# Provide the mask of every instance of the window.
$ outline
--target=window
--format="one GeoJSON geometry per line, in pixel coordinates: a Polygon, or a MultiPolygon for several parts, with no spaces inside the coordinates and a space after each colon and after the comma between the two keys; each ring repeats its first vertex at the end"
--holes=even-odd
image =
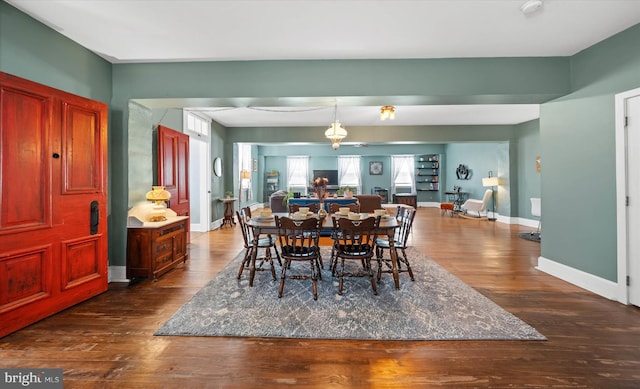
{"type": "Polygon", "coordinates": [[[392,193],[406,192],[411,193],[415,193],[416,189],[415,187],[414,164],[415,159],[413,155],[395,155],[391,157],[392,187],[392,193]]]}
{"type": "Polygon", "coordinates": [[[299,157],[287,157],[287,186],[289,191],[298,191],[307,194],[308,180],[309,174],[308,172],[309,158],[305,156],[301,156],[299,157]]]}
{"type": "Polygon", "coordinates": [[[339,186],[343,187],[347,186],[355,188],[355,193],[362,193],[361,183],[361,179],[360,156],[338,156],[338,174],[339,186]]]}
{"type": "Polygon", "coordinates": [[[186,119],[186,132],[190,132],[196,136],[201,137],[208,138],[210,130],[210,121],[202,118],[196,115],[191,112],[185,111],[186,119]]]}

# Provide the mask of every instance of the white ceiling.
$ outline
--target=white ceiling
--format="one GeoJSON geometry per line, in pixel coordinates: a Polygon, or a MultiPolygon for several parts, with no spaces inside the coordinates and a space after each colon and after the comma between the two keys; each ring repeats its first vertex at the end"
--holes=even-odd
{"type": "MultiPolygon", "coordinates": [[[[640,22],[640,0],[546,0],[537,12],[526,15],[519,10],[525,0],[165,0],[4,0],[10,4],[113,63],[148,62],[310,59],[350,59],[569,56],[640,22]]],[[[398,107],[394,125],[447,124],[507,124],[524,122],[538,117],[537,105],[477,105],[445,106],[412,105],[398,107]]],[[[234,107],[198,108],[225,126],[308,126],[327,125],[327,118],[333,119],[333,104],[305,108],[298,102],[291,107],[264,107],[257,109],[234,107]]],[[[378,107],[339,106],[337,118],[347,126],[387,124],[378,120],[378,107]]]]}

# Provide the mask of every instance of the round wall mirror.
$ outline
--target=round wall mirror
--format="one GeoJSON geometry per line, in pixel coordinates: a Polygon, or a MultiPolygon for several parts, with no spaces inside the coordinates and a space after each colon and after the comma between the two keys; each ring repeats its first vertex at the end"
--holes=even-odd
{"type": "Polygon", "coordinates": [[[216,157],[213,161],[213,171],[215,175],[215,176],[220,177],[222,176],[222,161],[220,157],[216,157]]]}

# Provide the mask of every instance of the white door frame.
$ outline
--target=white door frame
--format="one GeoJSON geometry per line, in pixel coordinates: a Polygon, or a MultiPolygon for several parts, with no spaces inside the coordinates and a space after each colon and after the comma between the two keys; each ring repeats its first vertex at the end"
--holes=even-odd
{"type": "Polygon", "coordinates": [[[186,110],[183,110],[183,125],[184,131],[190,138],[190,148],[199,147],[198,155],[199,157],[197,161],[192,158],[192,153],[190,153],[190,160],[188,164],[197,163],[200,168],[200,172],[199,177],[191,177],[190,186],[194,184],[195,180],[198,182],[197,195],[190,191],[191,197],[198,196],[200,206],[198,211],[199,219],[199,224],[191,224],[192,231],[207,232],[211,230],[211,180],[212,168],[210,154],[211,154],[210,119],[205,119],[186,110]],[[188,121],[189,114],[202,120],[208,127],[206,131],[201,133],[193,131],[189,128],[188,121]]]}
{"type": "Polygon", "coordinates": [[[627,197],[627,155],[626,150],[627,146],[625,117],[627,116],[626,109],[626,101],[633,97],[640,96],[640,88],[620,93],[615,95],[615,135],[616,157],[616,206],[617,228],[617,300],[622,303],[629,304],[629,288],[626,282],[629,275],[628,230],[628,218],[626,201],[627,197]]]}
{"type": "MultiPolygon", "coordinates": [[[[197,194],[199,201],[198,217],[199,224],[191,224],[191,230],[199,232],[208,232],[210,224],[210,182],[209,153],[209,144],[206,140],[198,137],[190,136],[190,149],[198,148],[197,153],[190,153],[190,156],[197,155],[197,159],[191,159],[189,163],[194,163],[198,164],[200,168],[198,177],[191,177],[190,183],[192,185],[196,183],[194,180],[197,180],[197,194]]],[[[191,192],[193,197],[193,190],[191,192]]]]}

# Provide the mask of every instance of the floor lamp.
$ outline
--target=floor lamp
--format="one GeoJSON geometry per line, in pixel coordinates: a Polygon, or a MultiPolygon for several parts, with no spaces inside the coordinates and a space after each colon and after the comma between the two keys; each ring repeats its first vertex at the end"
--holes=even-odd
{"type": "Polygon", "coordinates": [[[483,178],[482,181],[484,187],[491,187],[492,191],[492,217],[487,217],[487,220],[491,221],[495,221],[496,220],[495,213],[495,192],[494,187],[495,187],[499,186],[498,177],[494,177],[492,171],[489,171],[489,175],[487,178],[483,178]]]}

